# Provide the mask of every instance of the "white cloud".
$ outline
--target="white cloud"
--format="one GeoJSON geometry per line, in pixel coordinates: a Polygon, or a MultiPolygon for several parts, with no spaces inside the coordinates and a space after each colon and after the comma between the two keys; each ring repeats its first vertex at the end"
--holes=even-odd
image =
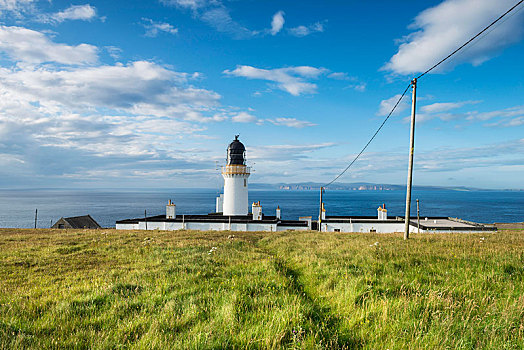
{"type": "Polygon", "coordinates": [[[272,19],[271,25],[271,29],[270,31],[271,35],[275,35],[282,30],[283,27],[285,22],[284,16],[284,12],[282,11],[277,11],[279,12],[275,13],[272,19]]]}
{"type": "Polygon", "coordinates": [[[463,102],[445,102],[435,103],[428,105],[422,106],[419,110],[423,113],[435,113],[446,112],[455,109],[463,107],[464,105],[474,103],[474,101],[467,101],[463,102]]]}
{"type": "Polygon", "coordinates": [[[176,34],[178,33],[178,29],[171,25],[171,24],[163,22],[156,22],[151,19],[146,18],[142,18],[143,22],[142,25],[146,30],[145,36],[148,37],[155,37],[161,32],[167,33],[170,34],[176,34]]]}
{"type": "Polygon", "coordinates": [[[119,48],[114,46],[105,46],[105,48],[107,52],[114,60],[118,60],[119,59],[122,52],[122,49],[119,48]]]}
{"type": "MultiPolygon", "coordinates": [[[[382,100],[380,103],[378,112],[376,114],[379,116],[387,116],[393,108],[401,96],[402,95],[398,94],[388,99],[382,100]]],[[[397,106],[393,115],[397,115],[403,111],[409,108],[410,104],[410,100],[408,96],[404,96],[404,97],[397,106]]]]}
{"type": "Polygon", "coordinates": [[[226,33],[232,35],[236,39],[245,39],[251,37],[256,33],[239,24],[238,22],[234,21],[230,15],[229,10],[223,6],[219,6],[203,11],[200,17],[200,19],[216,29],[219,33],[220,32],[226,33]]]}
{"type": "Polygon", "coordinates": [[[256,79],[265,80],[276,83],[278,88],[291,94],[292,95],[297,96],[306,93],[315,93],[318,85],[308,82],[304,79],[313,79],[330,72],[326,69],[307,66],[302,66],[282,68],[272,69],[263,69],[242,65],[233,70],[225,70],[224,74],[251,79],[256,79]]]}
{"type": "Polygon", "coordinates": [[[241,112],[235,115],[231,118],[233,122],[242,123],[253,123],[258,121],[258,118],[257,118],[253,115],[246,112],[241,112]]]}
{"type": "Polygon", "coordinates": [[[328,75],[328,79],[329,78],[337,80],[353,80],[354,78],[348,76],[348,74],[343,72],[333,72],[328,75]]]}
{"type": "Polygon", "coordinates": [[[89,21],[97,17],[96,8],[88,4],[84,5],[72,5],[68,8],[62,11],[49,15],[44,15],[43,19],[44,21],[60,23],[69,20],[80,20],[89,21]]]}
{"type": "Polygon", "coordinates": [[[55,102],[73,108],[99,107],[124,109],[136,114],[153,113],[171,113],[186,119],[190,119],[189,111],[194,111],[198,108],[208,108],[214,105],[220,96],[213,92],[186,85],[191,75],[172,71],[148,61],[139,61],[124,65],[104,66],[59,70],[46,68],[26,69],[0,69],[0,77],[2,84],[19,93],[31,95],[37,100],[42,99],[55,102]]]}
{"type": "Polygon", "coordinates": [[[282,117],[280,118],[270,119],[266,120],[275,125],[281,125],[294,128],[301,128],[313,126],[316,126],[317,124],[312,123],[308,121],[299,120],[295,118],[286,118],[282,117]]]}
{"type": "Polygon", "coordinates": [[[366,83],[362,82],[352,85],[350,85],[350,87],[359,92],[363,92],[366,91],[367,85],[366,83]]]}
{"type": "Polygon", "coordinates": [[[48,37],[40,32],[35,31],[21,27],[11,26],[0,26],[0,52],[4,52],[8,57],[14,61],[34,64],[49,62],[53,62],[71,65],[95,63],[98,59],[96,47],[88,44],[81,44],[76,46],[72,46],[52,42],[48,37]]]}
{"type": "Polygon", "coordinates": [[[169,6],[175,6],[183,8],[188,8],[194,10],[195,10],[212,5],[217,3],[217,1],[209,0],[161,0],[162,3],[169,6]]]}
{"type": "MultiPolygon", "coordinates": [[[[415,31],[403,38],[398,51],[383,68],[384,69],[398,74],[410,74],[424,71],[453,51],[507,10],[514,4],[514,0],[447,0],[420,13],[409,28],[415,31]]],[[[467,62],[478,65],[489,59],[505,48],[521,40],[524,28],[522,24],[524,13],[521,12],[510,18],[488,34],[470,45],[434,72],[451,69],[460,63],[467,62]]]]}
{"type": "Polygon", "coordinates": [[[471,121],[483,121],[494,120],[493,122],[484,124],[484,126],[489,127],[515,127],[519,126],[524,125],[524,106],[516,106],[509,108],[487,112],[482,112],[474,111],[467,113],[467,119],[471,121]]]}
{"type": "Polygon", "coordinates": [[[32,11],[35,0],[0,0],[0,13],[4,15],[7,11],[17,17],[21,17],[22,13],[32,11]]]}
{"type": "Polygon", "coordinates": [[[251,148],[248,146],[249,158],[253,159],[283,162],[291,161],[306,158],[308,154],[312,153],[319,150],[335,146],[336,145],[330,142],[328,143],[297,145],[277,145],[259,146],[251,148]]]}
{"type": "Polygon", "coordinates": [[[322,22],[318,22],[311,25],[307,26],[302,25],[292,28],[289,29],[290,34],[298,37],[302,37],[318,32],[323,32],[324,30],[324,25],[322,22]]]}

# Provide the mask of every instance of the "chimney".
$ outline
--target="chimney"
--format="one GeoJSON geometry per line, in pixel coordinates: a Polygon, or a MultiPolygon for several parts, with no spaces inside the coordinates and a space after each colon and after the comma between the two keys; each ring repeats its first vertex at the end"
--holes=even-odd
{"type": "Polygon", "coordinates": [[[224,196],[223,194],[219,194],[221,195],[216,198],[216,213],[222,213],[223,211],[223,204],[224,196]]]}
{"type": "Polygon", "coordinates": [[[387,209],[385,209],[385,204],[383,204],[383,206],[377,208],[377,212],[378,214],[377,216],[378,220],[387,220],[387,209]]]}
{"type": "Polygon", "coordinates": [[[166,207],[166,219],[174,219],[176,216],[176,206],[170,199],[166,207]]]}
{"type": "Polygon", "coordinates": [[[276,213],[276,217],[277,219],[281,219],[281,208],[280,210],[279,206],[277,206],[276,213]]]}
{"type": "Polygon", "coordinates": [[[252,210],[253,220],[262,220],[262,208],[260,204],[260,201],[256,202],[253,202],[252,206],[252,210]]]}

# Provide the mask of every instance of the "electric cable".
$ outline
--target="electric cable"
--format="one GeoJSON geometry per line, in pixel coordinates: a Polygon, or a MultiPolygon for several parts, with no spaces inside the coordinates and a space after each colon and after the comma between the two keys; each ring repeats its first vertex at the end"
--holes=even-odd
{"type": "MultiPolygon", "coordinates": [[[[524,0],[520,0],[512,7],[487,26],[482,30],[459,47],[444,58],[422,73],[415,78],[417,80],[421,78],[430,72],[449,59],[473,41],[479,37],[505,17],[511,12],[524,2],[524,0]]],[[[342,176],[351,167],[367,148],[377,135],[390,117],[393,113],[401,101],[412,84],[411,81],[385,119],[364,147],[358,154],[340,174],[335,177],[332,181],[321,187],[326,187],[332,184],[342,176]]]]}
{"type": "Polygon", "coordinates": [[[339,178],[351,167],[367,148],[377,135],[396,109],[405,95],[406,93],[409,89],[411,85],[411,82],[406,88],[389,113],[382,123],[367,143],[360,152],[344,170],[330,182],[322,187],[326,187],[330,185],[336,181],[339,178]]]}
{"type": "Polygon", "coordinates": [[[481,35],[507,15],[524,2],[524,0],[521,0],[495,20],[481,31],[467,41],[462,45],[447,56],[438,62],[430,68],[415,78],[418,80],[419,79],[433,70],[450,58],[474,40],[481,35]]]}

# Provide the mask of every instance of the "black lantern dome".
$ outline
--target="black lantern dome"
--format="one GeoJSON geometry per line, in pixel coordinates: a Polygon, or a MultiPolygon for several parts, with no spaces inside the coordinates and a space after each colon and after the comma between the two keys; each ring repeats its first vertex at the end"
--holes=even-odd
{"type": "Polygon", "coordinates": [[[227,149],[227,165],[245,165],[245,147],[238,139],[239,135],[235,135],[235,141],[231,142],[227,149]]]}

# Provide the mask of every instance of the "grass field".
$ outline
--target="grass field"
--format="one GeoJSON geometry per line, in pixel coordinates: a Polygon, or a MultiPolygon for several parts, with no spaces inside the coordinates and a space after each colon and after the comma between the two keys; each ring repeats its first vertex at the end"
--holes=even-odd
{"type": "Polygon", "coordinates": [[[0,234],[0,348],[93,348],[186,349],[258,348],[439,349],[524,349],[524,230],[477,234],[414,235],[407,243],[399,235],[387,234],[301,233],[297,232],[267,233],[193,232],[90,230],[27,230],[1,229],[0,234]]]}

